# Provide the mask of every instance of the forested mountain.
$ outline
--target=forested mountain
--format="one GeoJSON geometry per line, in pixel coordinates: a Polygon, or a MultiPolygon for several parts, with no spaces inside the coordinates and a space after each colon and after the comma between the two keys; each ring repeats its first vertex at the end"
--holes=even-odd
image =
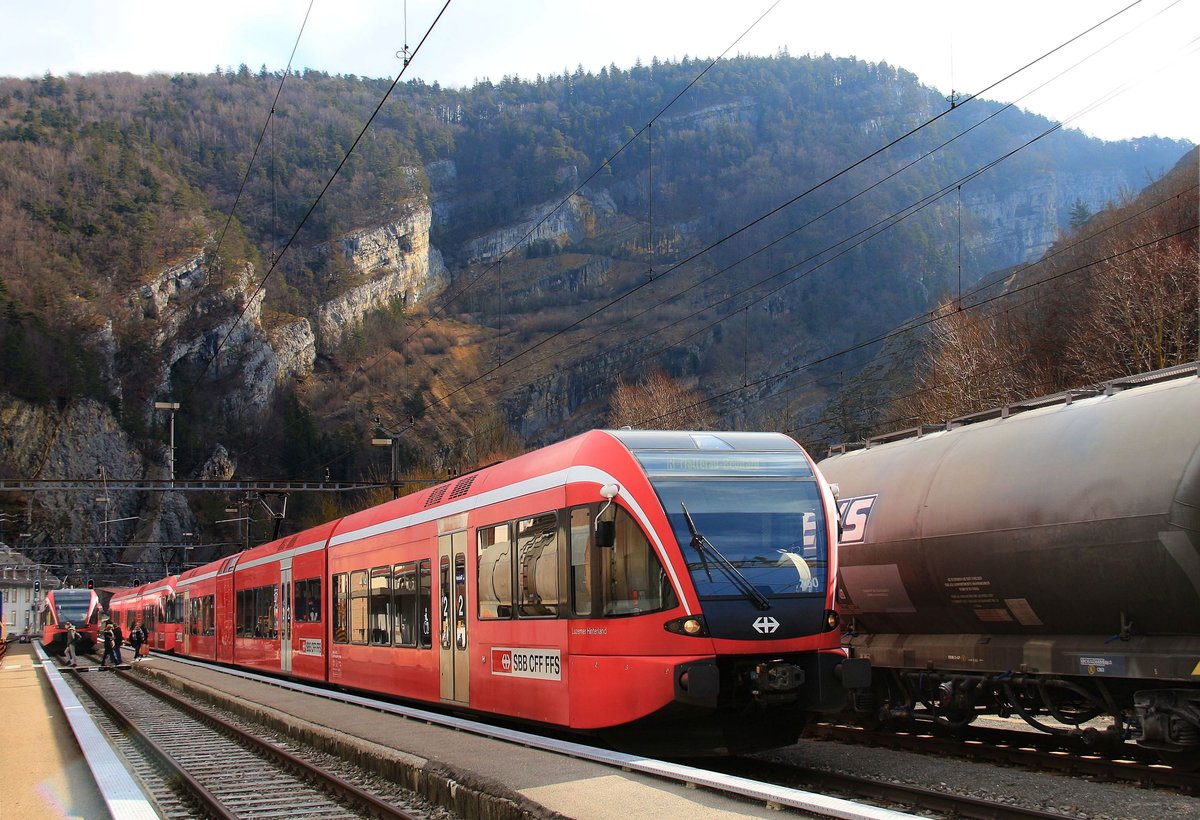
{"type": "MultiPolygon", "coordinates": [[[[970,288],[990,272],[1033,261],[1059,241],[1073,218],[1128,198],[1172,167],[1191,146],[1159,137],[1109,144],[993,101],[971,100],[954,107],[899,68],[846,59],[781,56],[670,62],[449,88],[304,71],[284,76],[263,70],[168,76],[103,75],[0,80],[0,392],[6,442],[0,465],[5,477],[91,477],[98,463],[113,477],[163,473],[165,416],[152,410],[154,400],[178,401],[176,472],[302,479],[378,477],[368,440],[375,425],[405,433],[404,468],[416,474],[458,469],[607,422],[613,391],[664,374],[702,403],[717,426],[831,432],[820,424],[828,401],[876,353],[869,341],[970,288]]],[[[120,511],[143,516],[135,537],[164,536],[208,526],[206,512],[128,493],[120,511]]],[[[95,527],[64,498],[37,497],[45,533],[80,541],[95,527]]],[[[293,504],[289,526],[335,512],[310,500],[293,504]]]]}

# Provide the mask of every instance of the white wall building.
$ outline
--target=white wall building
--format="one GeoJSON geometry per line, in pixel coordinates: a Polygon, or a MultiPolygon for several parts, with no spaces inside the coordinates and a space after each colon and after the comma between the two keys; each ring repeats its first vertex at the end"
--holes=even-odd
{"type": "Polygon", "coordinates": [[[27,634],[35,638],[38,633],[38,616],[43,598],[48,590],[58,588],[62,582],[45,567],[29,560],[0,542],[0,614],[6,627],[8,638],[14,639],[27,634]]]}

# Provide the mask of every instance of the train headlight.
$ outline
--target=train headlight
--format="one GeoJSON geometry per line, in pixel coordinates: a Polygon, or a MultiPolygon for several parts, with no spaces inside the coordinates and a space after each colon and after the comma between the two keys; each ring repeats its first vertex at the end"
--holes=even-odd
{"type": "Polygon", "coordinates": [[[826,610],[824,614],[824,631],[832,631],[838,628],[840,624],[840,615],[834,610],[826,610]]]}
{"type": "Polygon", "coordinates": [[[688,636],[699,637],[705,637],[709,634],[706,625],[702,616],[698,615],[693,615],[672,620],[665,623],[664,628],[669,632],[688,636]]]}

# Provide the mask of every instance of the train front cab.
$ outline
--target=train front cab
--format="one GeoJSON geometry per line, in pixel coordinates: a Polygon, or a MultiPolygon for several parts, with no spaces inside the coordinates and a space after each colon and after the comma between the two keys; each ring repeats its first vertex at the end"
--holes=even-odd
{"type": "Polygon", "coordinates": [[[76,652],[87,653],[95,646],[98,637],[101,612],[97,594],[91,589],[60,588],[47,593],[42,606],[40,617],[43,645],[50,654],[61,655],[66,649],[66,626],[68,622],[76,627],[77,635],[76,652]]]}

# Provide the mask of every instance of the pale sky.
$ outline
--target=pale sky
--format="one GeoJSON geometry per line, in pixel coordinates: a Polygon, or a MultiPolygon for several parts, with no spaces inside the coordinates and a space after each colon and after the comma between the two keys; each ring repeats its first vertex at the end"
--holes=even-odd
{"type": "MultiPolygon", "coordinates": [[[[627,69],[637,60],[715,57],[732,46],[729,54],[831,54],[899,65],[944,94],[978,92],[1129,5],[1129,10],[1044,61],[984,94],[988,98],[1018,105],[1108,140],[1152,135],[1200,141],[1200,0],[906,0],[740,0],[453,0],[404,75],[455,87],[514,74],[528,79],[582,66],[593,71],[612,63],[627,69]],[[742,40],[732,45],[765,11],[766,15],[742,40]]],[[[216,66],[284,69],[296,47],[292,68],[393,79],[403,66],[396,54],[406,44],[415,49],[445,0],[310,0],[285,0],[207,0],[198,4],[159,0],[52,0],[49,5],[23,0],[0,0],[0,76],[34,77],[106,71],[210,73],[216,66]]]]}

